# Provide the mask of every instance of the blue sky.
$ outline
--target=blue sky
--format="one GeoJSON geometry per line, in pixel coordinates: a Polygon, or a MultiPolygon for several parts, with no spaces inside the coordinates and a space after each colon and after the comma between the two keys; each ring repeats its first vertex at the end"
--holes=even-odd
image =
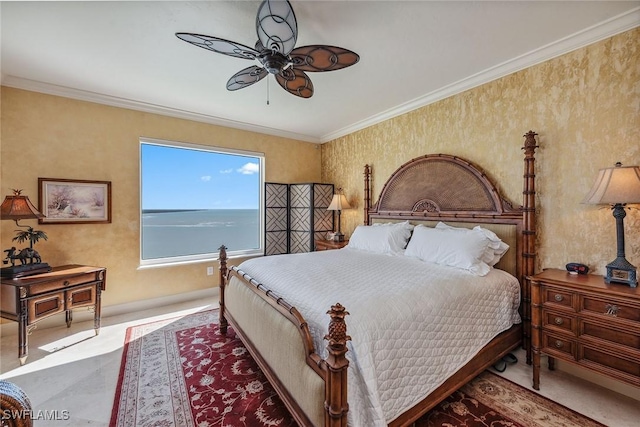
{"type": "Polygon", "coordinates": [[[254,157],[216,153],[185,148],[164,146],[152,144],[141,144],[142,166],[142,209],[258,209],[260,180],[259,159],[254,157]]]}

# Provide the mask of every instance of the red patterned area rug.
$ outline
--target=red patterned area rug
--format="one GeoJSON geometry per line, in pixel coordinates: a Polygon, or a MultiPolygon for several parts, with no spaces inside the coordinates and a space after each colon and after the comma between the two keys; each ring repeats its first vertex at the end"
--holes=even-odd
{"type": "MultiPolygon", "coordinates": [[[[211,310],[176,318],[130,327],[127,332],[110,425],[117,427],[276,427],[297,425],[232,329],[223,337],[218,332],[218,310],[211,310]]],[[[525,427],[602,427],[602,425],[487,371],[479,376],[416,422],[416,427],[439,426],[457,427],[502,426],[525,427]]]]}

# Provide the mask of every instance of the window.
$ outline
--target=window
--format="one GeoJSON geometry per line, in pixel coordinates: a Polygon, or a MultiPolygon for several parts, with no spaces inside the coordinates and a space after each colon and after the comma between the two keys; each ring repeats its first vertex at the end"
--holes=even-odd
{"type": "Polygon", "coordinates": [[[230,253],[238,255],[263,254],[263,218],[264,154],[181,143],[146,139],[140,139],[141,179],[141,265],[167,264],[216,258],[220,246],[224,244],[230,253]]]}

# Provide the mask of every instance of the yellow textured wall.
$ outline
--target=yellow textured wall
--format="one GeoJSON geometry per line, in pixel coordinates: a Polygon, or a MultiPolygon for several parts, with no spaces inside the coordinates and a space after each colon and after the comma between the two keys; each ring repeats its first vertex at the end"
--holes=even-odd
{"type": "MultiPolygon", "coordinates": [[[[363,221],[363,166],[368,163],[373,169],[372,187],[374,203],[387,178],[404,162],[424,154],[445,153],[464,157],[483,168],[505,196],[517,205],[522,203],[523,168],[522,135],[529,130],[537,131],[540,145],[536,156],[538,228],[538,269],[552,267],[563,268],[567,262],[578,261],[589,265],[593,271],[604,275],[604,266],[616,257],[616,237],[615,222],[610,210],[580,203],[595,180],[598,169],[612,166],[619,160],[625,165],[640,165],[640,28],[602,41],[327,143],[322,146],[322,180],[342,187],[355,209],[344,211],[342,229],[348,234],[363,221]]],[[[626,258],[640,268],[640,211],[629,209],[625,220],[626,258]]]]}
{"type": "MultiPolygon", "coordinates": [[[[112,224],[37,224],[36,220],[20,222],[45,231],[49,240],[38,242],[36,248],[50,266],[72,263],[107,266],[107,290],[103,295],[103,306],[169,295],[217,286],[218,276],[207,276],[205,266],[218,264],[213,262],[139,270],[140,197],[139,192],[139,137],[146,137],[255,151],[265,153],[266,181],[285,182],[314,182],[320,179],[320,148],[314,144],[201,123],[26,91],[2,87],[1,148],[2,165],[0,192],[3,198],[14,188],[23,189],[37,207],[38,200],[37,177],[112,181],[112,224]]],[[[3,249],[16,244],[12,240],[16,223],[1,220],[1,243],[3,249]]]]}

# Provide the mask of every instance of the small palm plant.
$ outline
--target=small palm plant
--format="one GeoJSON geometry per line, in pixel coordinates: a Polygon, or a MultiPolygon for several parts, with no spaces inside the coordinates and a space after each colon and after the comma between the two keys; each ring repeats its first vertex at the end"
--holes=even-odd
{"type": "Polygon", "coordinates": [[[27,230],[16,230],[17,234],[12,240],[21,243],[26,241],[30,241],[30,248],[33,249],[33,245],[39,241],[40,239],[47,240],[47,236],[45,232],[40,230],[35,230],[31,227],[28,227],[27,230]]]}

